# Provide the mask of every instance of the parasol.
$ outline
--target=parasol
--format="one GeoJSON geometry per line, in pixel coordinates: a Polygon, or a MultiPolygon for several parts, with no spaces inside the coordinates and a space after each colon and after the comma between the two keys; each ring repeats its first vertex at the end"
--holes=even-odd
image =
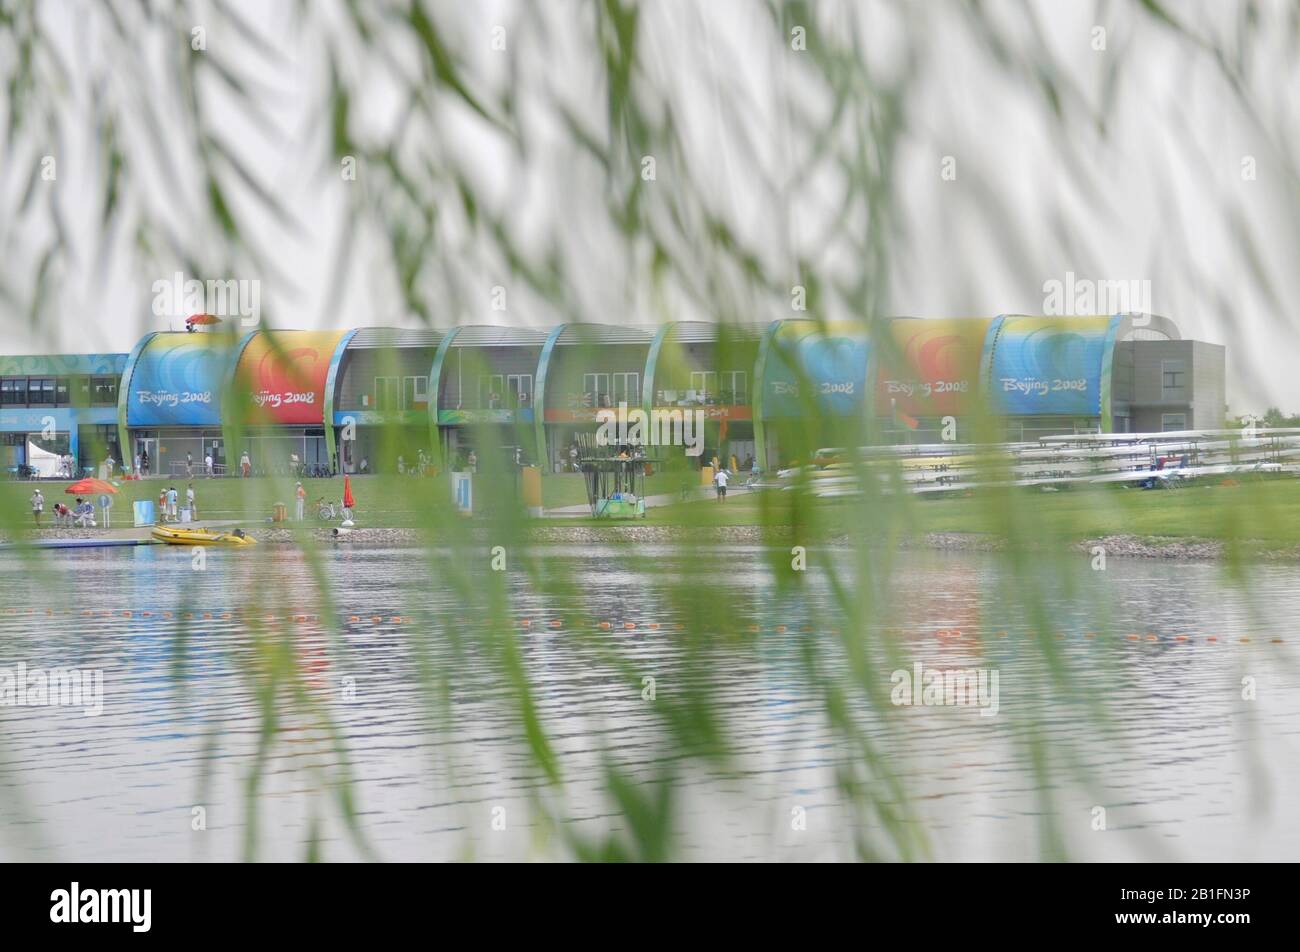
{"type": "Polygon", "coordinates": [[[68,494],[83,496],[106,493],[111,494],[117,494],[119,489],[110,483],[96,478],[85,478],[70,485],[65,491],[68,494]]]}

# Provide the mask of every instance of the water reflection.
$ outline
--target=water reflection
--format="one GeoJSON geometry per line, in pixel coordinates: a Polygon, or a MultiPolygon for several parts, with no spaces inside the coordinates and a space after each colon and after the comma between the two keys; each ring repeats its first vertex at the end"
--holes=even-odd
{"type": "Polygon", "coordinates": [[[626,821],[603,791],[609,763],[646,786],[668,774],[677,782],[675,855],[698,859],[851,858],[858,839],[886,858],[901,855],[879,809],[856,810],[837,783],[849,773],[880,804],[899,808],[932,858],[1034,858],[1051,840],[1079,859],[1294,857],[1300,828],[1282,807],[1296,792],[1297,678],[1289,620],[1300,606],[1295,567],[1265,566],[1252,573],[1250,599],[1235,595],[1216,565],[1112,561],[1108,572],[1091,572],[1086,561],[1037,587],[1052,638],[1041,644],[1026,579],[998,555],[919,552],[893,558],[870,605],[871,628],[855,639],[819,571],[796,593],[774,584],[762,550],[730,548],[687,561],[672,549],[638,548],[653,574],[615,550],[549,548],[544,559],[582,582],[564,597],[539,594],[523,573],[511,573],[512,631],[563,778],[562,793],[550,785],[528,750],[515,690],[502,675],[499,637],[434,579],[424,554],[411,549],[341,548],[323,553],[333,605],[323,603],[309,565],[291,548],[267,546],[254,558],[216,551],[194,572],[189,552],[161,547],[61,553],[34,566],[13,554],[0,555],[0,664],[103,669],[106,707],[97,719],[71,707],[0,707],[5,796],[0,797],[0,846],[7,857],[102,859],[237,859],[251,836],[261,858],[302,859],[313,840],[324,857],[389,859],[514,858],[564,854],[543,809],[586,838],[618,832],[626,821]],[[999,672],[999,714],[986,718],[968,707],[873,707],[853,685],[866,680],[888,700],[892,670],[982,668],[999,672]],[[706,685],[736,755],[725,764],[684,758],[664,729],[664,710],[706,685]],[[245,793],[262,738],[262,707],[287,643],[298,696],[280,680],[279,721],[256,785],[258,827],[250,832],[245,793]],[[686,640],[689,607],[683,589],[714,592],[725,611],[709,644],[686,640]],[[874,758],[828,726],[827,703],[837,697],[874,758]],[[341,790],[355,803],[362,840],[350,835],[339,810],[341,790]],[[907,813],[892,778],[908,793],[907,813]]]}

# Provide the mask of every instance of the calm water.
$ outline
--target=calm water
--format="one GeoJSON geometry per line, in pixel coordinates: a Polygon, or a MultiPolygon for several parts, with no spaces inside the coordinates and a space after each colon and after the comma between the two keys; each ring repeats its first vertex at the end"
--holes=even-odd
{"type": "Polygon", "coordinates": [[[887,858],[898,855],[875,810],[855,810],[836,783],[847,767],[877,797],[893,798],[886,771],[901,781],[925,855],[943,859],[1035,859],[1051,819],[1071,857],[1094,859],[1295,859],[1300,853],[1300,705],[1294,619],[1300,612],[1300,568],[1266,565],[1250,572],[1248,596],[1215,565],[1112,561],[1104,573],[1080,563],[1030,582],[995,555],[911,553],[876,575],[878,624],[856,662],[844,648],[843,625],[821,572],[810,572],[807,601],[779,596],[760,549],[732,547],[685,567],[671,549],[638,548],[656,567],[649,576],[608,550],[547,548],[545,562],[572,571],[581,585],[562,601],[537,594],[518,572],[509,575],[520,658],[562,772],[563,790],[549,787],[528,752],[517,708],[480,619],[463,611],[414,549],[327,549],[323,560],[342,626],[336,638],[327,629],[309,566],[289,547],[263,546],[256,555],[213,551],[203,571],[192,571],[189,551],[158,547],[45,554],[38,562],[0,553],[0,667],[103,669],[103,713],[92,718],[76,707],[0,706],[0,858],[230,860],[241,857],[248,819],[246,790],[260,737],[259,675],[276,663],[239,614],[266,619],[266,595],[275,597],[273,631],[288,631],[303,695],[282,705],[256,795],[258,858],[302,859],[314,830],[326,859],[364,856],[341,822],[337,796],[343,761],[324,724],[335,723],[344,741],[361,832],[373,855],[383,859],[530,858],[568,854],[539,818],[547,810],[573,835],[594,839],[625,831],[622,813],[603,791],[606,763],[648,783],[669,770],[677,780],[674,856],[703,859],[851,858],[858,838],[887,858]],[[980,667],[998,674],[997,716],[962,707],[871,707],[849,673],[865,660],[867,680],[888,699],[894,670],[980,667]],[[727,765],[684,758],[662,725],[666,710],[700,685],[715,699],[736,757],[727,765]],[[684,644],[676,592],[700,585],[739,593],[729,633],[696,651],[684,644]],[[839,687],[873,764],[828,726],[825,691],[839,687]],[[1043,591],[1047,622],[1058,635],[1042,651],[1032,640],[1021,593],[1043,591]],[[421,664],[446,679],[446,708],[418,689],[421,664]],[[1034,773],[1034,737],[1051,770],[1048,779],[1034,773]],[[654,677],[655,699],[644,698],[644,677],[654,677]]]}

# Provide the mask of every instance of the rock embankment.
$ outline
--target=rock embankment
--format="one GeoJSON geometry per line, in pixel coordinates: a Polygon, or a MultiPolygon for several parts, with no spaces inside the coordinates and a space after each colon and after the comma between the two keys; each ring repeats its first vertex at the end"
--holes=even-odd
{"type": "MultiPolygon", "coordinates": [[[[522,530],[527,541],[538,544],[586,545],[619,544],[778,545],[793,543],[794,533],[790,526],[670,526],[627,523],[601,526],[556,524],[533,524],[522,530]]],[[[1219,560],[1229,555],[1229,548],[1221,541],[1193,538],[1115,535],[1060,544],[1059,548],[1045,542],[1030,545],[1034,552],[1067,549],[1089,554],[1101,546],[1108,558],[1137,558],[1171,560],[1219,560]]],[[[330,527],[297,528],[256,526],[248,530],[258,541],[269,544],[288,544],[306,541],[354,546],[394,547],[438,542],[437,536],[417,529],[358,527],[336,537],[330,527]]],[[[934,532],[921,535],[900,537],[892,542],[902,549],[987,552],[1008,550],[1011,546],[1005,538],[974,533],[934,532]]],[[[1282,547],[1249,540],[1239,545],[1242,556],[1273,561],[1300,561],[1300,546],[1282,547]]],[[[45,527],[35,532],[22,533],[23,538],[58,539],[104,537],[105,530],[45,527]]],[[[470,525],[461,530],[475,541],[488,542],[490,529],[470,525]]],[[[823,544],[847,546],[853,541],[847,532],[830,535],[823,544]]],[[[886,538],[873,539],[871,544],[886,544],[886,538]]]]}

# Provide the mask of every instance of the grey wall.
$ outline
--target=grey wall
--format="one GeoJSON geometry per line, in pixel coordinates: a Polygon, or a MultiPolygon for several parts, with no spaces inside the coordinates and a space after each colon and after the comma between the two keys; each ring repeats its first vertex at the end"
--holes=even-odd
{"type": "Polygon", "coordinates": [[[1125,341],[1118,345],[1116,358],[1115,403],[1117,413],[1122,403],[1130,403],[1134,431],[1155,432],[1161,430],[1162,413],[1185,412],[1187,428],[1209,429],[1221,427],[1224,421],[1226,392],[1226,352],[1224,346],[1191,340],[1174,341],[1125,341]],[[1182,362],[1183,386],[1175,391],[1164,387],[1164,372],[1167,361],[1182,362]],[[1130,359],[1132,364],[1131,394],[1122,369],[1130,359]]]}
{"type": "Polygon", "coordinates": [[[377,376],[429,376],[435,348],[395,348],[391,349],[363,349],[346,351],[341,363],[336,388],[336,409],[362,409],[361,396],[368,393],[374,399],[374,381],[377,376]]]}

